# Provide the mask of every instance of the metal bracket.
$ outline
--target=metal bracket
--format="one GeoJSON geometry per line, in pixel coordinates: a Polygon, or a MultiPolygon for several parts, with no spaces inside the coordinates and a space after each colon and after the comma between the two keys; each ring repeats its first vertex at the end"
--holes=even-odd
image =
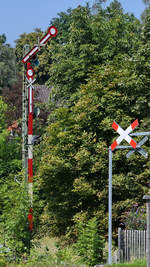
{"type": "Polygon", "coordinates": [[[148,157],[148,153],[143,149],[141,147],[148,139],[148,138],[146,135],[137,145],[136,149],[134,149],[130,151],[126,154],[127,159],[128,158],[136,151],[137,151],[146,158],[148,157]]]}

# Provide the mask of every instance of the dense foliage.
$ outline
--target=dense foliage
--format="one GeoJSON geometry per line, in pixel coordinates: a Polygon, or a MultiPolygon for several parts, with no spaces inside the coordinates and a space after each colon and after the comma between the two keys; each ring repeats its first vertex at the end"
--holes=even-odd
{"type": "MultiPolygon", "coordinates": [[[[52,56],[53,62],[49,70],[50,78],[47,83],[48,85],[53,84],[55,89],[54,94],[56,98],[60,100],[60,97],[64,98],[65,100],[69,98],[72,93],[76,92],[80,85],[86,82],[87,75],[91,67],[95,65],[100,65],[108,61],[113,60],[116,56],[121,57],[125,55],[132,56],[133,52],[137,50],[139,46],[140,36],[140,22],[132,15],[124,14],[120,4],[115,0],[109,7],[104,10],[99,7],[93,14],[88,5],[85,7],[80,6],[72,11],[70,16],[70,9],[69,12],[67,22],[68,28],[68,35],[60,32],[56,41],[52,46],[52,56]],[[68,22],[70,18],[70,25],[68,22]]],[[[56,25],[61,28],[62,28],[63,17],[68,15],[60,12],[60,20],[56,19],[56,25]]],[[[51,21],[55,24],[55,20],[51,21]]]]}
{"type": "Polygon", "coordinates": [[[8,249],[9,249],[10,253],[17,256],[27,247],[29,238],[29,234],[27,230],[28,229],[26,213],[28,201],[24,193],[24,186],[20,183],[22,179],[21,169],[21,147],[20,142],[21,140],[19,136],[12,139],[9,132],[6,128],[7,124],[6,123],[7,105],[3,101],[1,96],[0,101],[0,162],[0,204],[1,208],[0,215],[0,244],[8,249]]]}
{"type": "MultiPolygon", "coordinates": [[[[34,147],[34,236],[51,235],[59,237],[62,243],[57,252],[57,259],[63,259],[66,248],[79,257],[79,262],[86,263],[90,266],[98,263],[102,260],[104,243],[107,239],[108,221],[108,149],[110,145],[118,136],[111,126],[114,120],[125,129],[137,118],[139,122],[139,128],[134,131],[148,131],[150,123],[149,112],[150,104],[150,51],[150,15],[144,17],[143,24],[131,14],[125,14],[119,2],[115,0],[104,9],[100,0],[91,8],[89,4],[62,12],[49,23],[58,27],[58,35],[45,48],[40,50],[39,55],[40,67],[36,67],[36,77],[39,84],[46,84],[51,90],[49,103],[43,105],[46,115],[43,120],[37,119],[34,126],[36,134],[40,131],[42,142],[34,147]],[[42,130],[38,129],[42,124],[42,130]]],[[[16,254],[21,255],[28,251],[30,237],[28,232],[27,217],[28,201],[22,180],[21,165],[21,154],[20,137],[10,139],[6,124],[12,120],[21,118],[21,78],[20,74],[22,69],[21,60],[26,43],[32,47],[43,34],[39,28],[29,34],[22,34],[16,42],[16,53],[17,63],[15,75],[12,73],[15,69],[12,63],[14,51],[6,44],[4,34],[0,38],[0,56],[5,55],[1,64],[5,65],[7,84],[3,80],[0,85],[4,97],[0,99],[0,154],[1,176],[0,201],[1,205],[0,222],[0,242],[5,243],[10,249],[14,248],[16,254]],[[19,184],[14,181],[14,177],[19,177],[19,184]],[[7,67],[11,63],[11,68],[7,67]]],[[[125,214],[130,215],[131,208],[138,202],[139,208],[143,205],[143,195],[148,193],[150,185],[148,179],[150,172],[150,162],[136,151],[130,158],[126,159],[127,150],[118,150],[113,152],[113,236],[115,241],[117,229],[123,219],[131,221],[134,214],[129,218],[125,218],[125,214]]],[[[143,147],[149,153],[149,140],[143,147]]],[[[142,137],[133,137],[138,142],[142,137]]],[[[144,215],[140,227],[144,226],[144,215]]]]}
{"type": "Polygon", "coordinates": [[[7,44],[6,43],[6,37],[4,34],[0,36],[0,93],[2,93],[2,90],[6,87],[10,86],[14,83],[16,79],[15,66],[15,56],[14,49],[12,48],[7,44]]]}

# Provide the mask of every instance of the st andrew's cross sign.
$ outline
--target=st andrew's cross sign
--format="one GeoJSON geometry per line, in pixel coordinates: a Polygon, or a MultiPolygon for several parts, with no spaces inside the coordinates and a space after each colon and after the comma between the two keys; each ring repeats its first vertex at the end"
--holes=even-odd
{"type": "Polygon", "coordinates": [[[137,143],[129,136],[129,132],[130,134],[135,128],[136,127],[138,126],[138,120],[136,120],[125,130],[124,130],[114,121],[112,125],[113,129],[119,133],[121,135],[112,143],[111,147],[112,151],[120,144],[123,139],[125,139],[135,150],[137,143]]]}

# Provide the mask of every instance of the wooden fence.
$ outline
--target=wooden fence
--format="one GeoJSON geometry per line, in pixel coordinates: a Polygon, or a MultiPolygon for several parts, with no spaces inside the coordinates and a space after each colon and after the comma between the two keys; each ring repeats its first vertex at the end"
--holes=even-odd
{"type": "Polygon", "coordinates": [[[133,259],[142,258],[144,258],[146,255],[146,231],[144,230],[122,230],[120,227],[118,230],[118,252],[117,254],[118,262],[127,262],[133,259]]]}

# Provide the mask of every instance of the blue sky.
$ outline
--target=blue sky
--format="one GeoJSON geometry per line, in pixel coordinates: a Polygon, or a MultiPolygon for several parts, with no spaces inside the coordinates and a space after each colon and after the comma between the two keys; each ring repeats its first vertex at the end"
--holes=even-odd
{"type": "MultiPolygon", "coordinates": [[[[28,33],[32,32],[36,28],[41,28],[44,32],[49,25],[51,19],[58,16],[56,15],[62,11],[66,11],[69,7],[74,8],[79,5],[85,5],[86,1],[87,0],[29,0],[23,1],[25,0],[1,0],[0,7],[1,14],[0,17],[0,35],[5,33],[7,39],[7,43],[9,43],[13,48],[15,45],[14,41],[19,38],[20,34],[24,33],[24,32],[28,33]]],[[[120,0],[120,2],[124,8],[125,12],[133,13],[138,19],[145,8],[145,6],[141,0],[120,0]]],[[[91,4],[95,2],[94,0],[87,1],[91,4]]],[[[108,5],[112,0],[107,0],[108,5]]]]}

